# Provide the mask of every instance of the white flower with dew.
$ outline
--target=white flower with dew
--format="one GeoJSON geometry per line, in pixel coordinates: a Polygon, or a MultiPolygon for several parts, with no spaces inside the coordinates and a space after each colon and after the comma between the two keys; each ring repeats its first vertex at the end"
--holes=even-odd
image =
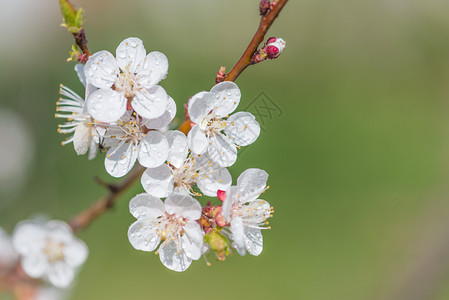
{"type": "Polygon", "coordinates": [[[238,112],[230,116],[228,115],[236,109],[240,101],[241,94],[240,90],[236,84],[232,82],[223,82],[216,85],[208,92],[201,92],[193,96],[189,101],[188,106],[188,110],[190,118],[195,124],[188,134],[188,142],[193,154],[202,154],[207,151],[211,159],[216,162],[222,167],[227,167],[232,165],[236,161],[237,155],[237,147],[246,146],[254,142],[258,137],[260,133],[260,126],[251,113],[245,112],[238,112]]]}
{"type": "Polygon", "coordinates": [[[138,114],[147,119],[153,119],[162,116],[167,109],[168,101],[168,96],[164,89],[157,84],[166,77],[168,70],[168,60],[163,53],[156,51],[151,52],[147,55],[142,41],[137,38],[127,38],[116,48],[116,58],[109,51],[100,51],[89,57],[85,67],[86,81],[99,89],[87,97],[87,107],[90,114],[96,120],[107,123],[114,122],[121,118],[130,107],[138,114]]]}
{"type": "Polygon", "coordinates": [[[39,278],[46,279],[52,284],[57,287],[64,288],[69,286],[72,282],[75,276],[75,270],[84,263],[88,254],[88,249],[84,242],[75,237],[70,227],[65,222],[53,220],[46,223],[28,220],[19,223],[15,228],[12,239],[14,248],[21,256],[21,265],[26,274],[33,278],[39,278]]]}
{"type": "Polygon", "coordinates": [[[167,163],[155,168],[148,168],[142,176],[141,181],[142,185],[147,193],[160,198],[167,197],[173,192],[181,192],[188,193],[192,195],[199,195],[193,190],[193,186],[197,185],[200,190],[204,195],[211,196],[216,196],[218,190],[227,190],[230,186],[232,182],[232,177],[228,170],[220,166],[209,158],[207,153],[200,155],[192,155],[188,153],[187,139],[183,132],[177,131],[168,131],[165,135],[169,143],[169,153],[167,159],[167,163]]]}
{"type": "MultiPolygon", "coordinates": [[[[88,112],[85,104],[85,100],[76,93],[67,87],[61,84],[60,89],[61,98],[57,101],[57,112],[54,117],[67,119],[67,123],[58,125],[58,132],[65,134],[72,134],[69,138],[62,142],[63,146],[73,141],[74,149],[78,155],[83,155],[89,152],[88,158],[92,159],[96,156],[98,140],[95,135],[93,120],[88,112]]],[[[86,99],[94,89],[96,88],[89,84],[86,85],[86,80],[84,74],[84,66],[81,64],[76,64],[75,69],[81,82],[82,82],[86,89],[85,96],[86,99]]]]}
{"type": "MultiPolygon", "coordinates": [[[[103,147],[109,148],[106,155],[105,162],[105,168],[110,175],[116,177],[121,177],[127,174],[132,169],[137,159],[142,166],[149,168],[154,168],[160,166],[166,161],[169,151],[169,144],[167,138],[160,132],[156,130],[151,130],[147,127],[150,121],[142,118],[134,113],[127,112],[122,118],[115,123],[105,125],[105,129],[101,141],[103,147]]],[[[162,124],[162,121],[157,124],[162,124]]]]}
{"type": "Polygon", "coordinates": [[[131,214],[137,219],[130,227],[128,231],[128,238],[131,244],[135,249],[150,252],[158,248],[157,252],[162,263],[168,268],[174,271],[181,272],[186,270],[190,265],[193,260],[197,260],[201,257],[203,245],[203,239],[204,233],[197,221],[201,218],[202,208],[199,202],[188,194],[173,193],[163,202],[158,198],[148,194],[144,193],[136,196],[130,201],[129,206],[131,214]]]}
{"type": "Polygon", "coordinates": [[[226,197],[222,207],[222,215],[230,225],[230,231],[234,246],[240,255],[245,255],[246,251],[253,255],[257,256],[262,252],[263,246],[263,239],[261,229],[269,229],[268,225],[267,218],[271,216],[272,209],[267,201],[258,198],[267,188],[266,183],[269,175],[263,170],[253,168],[245,170],[239,177],[236,186],[232,186],[226,193],[226,197]]]}

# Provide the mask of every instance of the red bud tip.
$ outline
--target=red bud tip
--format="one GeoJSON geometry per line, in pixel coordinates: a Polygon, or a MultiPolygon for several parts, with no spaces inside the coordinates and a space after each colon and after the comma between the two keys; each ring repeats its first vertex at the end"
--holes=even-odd
{"type": "Polygon", "coordinates": [[[264,15],[269,11],[271,4],[269,0],[261,0],[259,4],[259,9],[261,17],[262,16],[264,15]]]}
{"type": "Polygon", "coordinates": [[[220,201],[224,201],[226,198],[226,192],[222,190],[218,190],[217,192],[217,196],[220,201]]]}

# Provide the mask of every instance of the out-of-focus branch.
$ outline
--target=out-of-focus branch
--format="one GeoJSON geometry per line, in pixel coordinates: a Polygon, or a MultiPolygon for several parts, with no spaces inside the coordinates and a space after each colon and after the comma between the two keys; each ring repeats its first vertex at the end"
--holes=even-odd
{"type": "Polygon", "coordinates": [[[136,164],[132,171],[121,181],[115,184],[104,184],[109,191],[106,195],[102,197],[95,202],[87,209],[83,211],[74,217],[69,221],[69,224],[72,228],[74,232],[76,232],[88,226],[92,222],[106,211],[115,205],[120,196],[127,190],[134,185],[134,184],[142,175],[145,169],[142,165],[136,164]]]}
{"type": "Polygon", "coordinates": [[[278,16],[280,12],[289,0],[276,0],[271,4],[271,8],[262,16],[259,26],[250,43],[243,54],[239,60],[232,69],[226,76],[225,81],[235,81],[240,74],[249,66],[252,64],[251,59],[258,49],[259,45],[263,42],[264,38],[270,27],[278,16]]]}

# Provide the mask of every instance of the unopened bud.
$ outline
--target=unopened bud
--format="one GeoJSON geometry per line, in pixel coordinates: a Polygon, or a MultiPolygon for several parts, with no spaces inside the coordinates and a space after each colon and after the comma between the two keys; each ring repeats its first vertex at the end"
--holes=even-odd
{"type": "Polygon", "coordinates": [[[286,42],[281,38],[275,38],[271,37],[273,38],[268,39],[266,48],[267,58],[272,59],[277,58],[283,51],[286,45],[286,42]]]}
{"type": "Polygon", "coordinates": [[[60,7],[63,18],[64,23],[61,25],[67,28],[71,33],[76,34],[80,32],[83,28],[84,22],[84,13],[82,9],[83,8],[76,9],[73,5],[69,0],[60,0],[60,7]]]}
{"type": "Polygon", "coordinates": [[[271,4],[269,0],[261,0],[259,4],[260,15],[262,16],[266,14],[270,8],[271,4]]]}
{"type": "Polygon", "coordinates": [[[230,254],[229,253],[229,243],[227,239],[221,234],[216,230],[211,231],[205,235],[205,240],[209,245],[211,250],[215,252],[217,256],[217,259],[224,262],[226,255],[230,254]]]}
{"type": "Polygon", "coordinates": [[[217,192],[217,196],[219,200],[224,201],[226,198],[226,192],[222,190],[218,190],[217,192]]]}
{"type": "Polygon", "coordinates": [[[217,225],[221,227],[225,227],[227,223],[225,218],[224,217],[222,213],[222,211],[221,206],[219,210],[216,214],[215,217],[215,221],[217,225]]]}
{"type": "Polygon", "coordinates": [[[218,72],[217,73],[215,81],[215,84],[217,84],[224,81],[226,77],[226,67],[221,66],[218,72]]]}

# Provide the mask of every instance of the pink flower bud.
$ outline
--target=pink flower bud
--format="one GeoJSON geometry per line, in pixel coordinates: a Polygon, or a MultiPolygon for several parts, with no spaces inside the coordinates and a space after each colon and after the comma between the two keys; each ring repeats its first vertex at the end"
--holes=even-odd
{"type": "Polygon", "coordinates": [[[261,17],[262,16],[266,14],[270,8],[271,4],[269,0],[261,0],[259,4],[259,9],[261,17]]]}
{"type": "Polygon", "coordinates": [[[286,45],[286,43],[283,39],[279,38],[270,38],[267,42],[266,50],[267,56],[269,59],[273,59],[278,57],[283,51],[286,45]]]}
{"type": "Polygon", "coordinates": [[[215,217],[215,221],[217,225],[221,227],[225,227],[227,223],[226,220],[222,214],[221,206],[219,210],[216,214],[215,217]]]}
{"type": "Polygon", "coordinates": [[[220,201],[224,201],[226,198],[226,192],[222,190],[218,190],[217,192],[217,196],[220,201]]]}

